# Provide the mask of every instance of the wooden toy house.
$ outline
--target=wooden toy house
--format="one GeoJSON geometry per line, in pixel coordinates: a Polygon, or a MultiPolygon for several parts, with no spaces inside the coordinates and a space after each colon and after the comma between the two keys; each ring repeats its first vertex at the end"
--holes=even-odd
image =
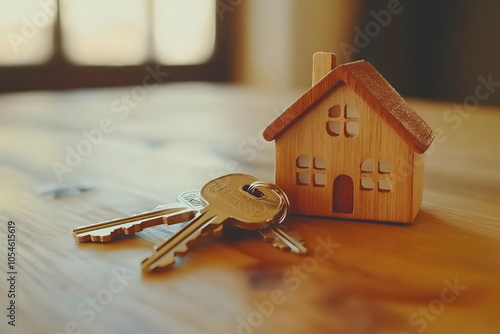
{"type": "Polygon", "coordinates": [[[264,138],[269,141],[275,140],[276,152],[275,181],[289,196],[292,213],[321,216],[409,223],[413,221],[421,205],[423,189],[423,154],[431,144],[434,134],[430,128],[371,64],[365,61],[358,61],[336,66],[336,56],[330,53],[316,53],[313,58],[313,86],[265,129],[264,138]]]}

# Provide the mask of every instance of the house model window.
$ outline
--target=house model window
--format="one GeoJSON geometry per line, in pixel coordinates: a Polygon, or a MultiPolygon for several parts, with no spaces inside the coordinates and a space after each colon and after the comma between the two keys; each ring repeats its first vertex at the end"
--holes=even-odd
{"type": "Polygon", "coordinates": [[[379,160],[377,171],[375,171],[375,160],[370,158],[365,160],[361,165],[361,190],[374,190],[376,180],[378,180],[378,190],[384,192],[390,192],[392,189],[392,184],[390,176],[392,169],[391,165],[388,161],[384,160],[379,160]]]}
{"type": "Polygon", "coordinates": [[[359,132],[359,125],[358,121],[360,113],[358,109],[351,105],[345,105],[342,109],[341,105],[335,105],[329,109],[328,112],[329,119],[328,119],[326,128],[328,133],[332,136],[336,137],[341,135],[343,132],[346,137],[352,137],[356,136],[359,132]]]}
{"type": "Polygon", "coordinates": [[[312,180],[313,186],[318,187],[322,187],[326,186],[326,164],[325,160],[321,157],[315,157],[311,163],[311,157],[308,155],[300,155],[296,160],[297,173],[296,174],[296,181],[298,185],[310,185],[311,176],[312,174],[312,180]]]}

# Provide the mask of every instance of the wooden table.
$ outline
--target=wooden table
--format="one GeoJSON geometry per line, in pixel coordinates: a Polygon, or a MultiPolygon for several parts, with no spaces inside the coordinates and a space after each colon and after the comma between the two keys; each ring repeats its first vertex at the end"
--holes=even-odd
{"type": "Polygon", "coordinates": [[[303,257],[279,251],[253,235],[243,233],[204,241],[179,262],[175,270],[152,274],[141,274],[140,263],[158,241],[172,234],[176,227],[160,226],[110,244],[76,244],[70,230],[81,225],[140,212],[174,201],[181,191],[198,188],[214,176],[238,170],[266,180],[273,180],[274,145],[258,140],[264,127],[299,93],[275,94],[242,87],[205,84],[174,84],[147,90],[145,96],[130,88],[61,92],[36,92],[0,96],[1,264],[0,297],[2,313],[1,333],[411,333],[497,333],[500,329],[500,150],[500,109],[481,107],[450,121],[452,104],[414,100],[408,101],[439,134],[426,159],[424,201],[413,226],[304,217],[289,217],[286,224],[303,236],[311,253],[303,257]],[[7,222],[14,221],[16,234],[15,281],[16,327],[7,326],[9,278],[7,271],[7,222]],[[72,150],[83,153],[79,158],[67,153],[72,150]],[[60,182],[53,168],[60,168],[60,182]]]}

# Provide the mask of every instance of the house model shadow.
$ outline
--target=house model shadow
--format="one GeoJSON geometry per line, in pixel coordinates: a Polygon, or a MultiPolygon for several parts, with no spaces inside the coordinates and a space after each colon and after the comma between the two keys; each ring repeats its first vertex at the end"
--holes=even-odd
{"type": "Polygon", "coordinates": [[[331,53],[316,53],[313,58],[313,86],[264,130],[264,138],[269,141],[275,140],[276,150],[275,183],[287,193],[290,200],[292,213],[308,215],[409,223],[413,221],[422,203],[424,154],[432,142],[434,133],[421,117],[417,114],[371,64],[365,61],[358,61],[336,66],[336,56],[331,53]]]}

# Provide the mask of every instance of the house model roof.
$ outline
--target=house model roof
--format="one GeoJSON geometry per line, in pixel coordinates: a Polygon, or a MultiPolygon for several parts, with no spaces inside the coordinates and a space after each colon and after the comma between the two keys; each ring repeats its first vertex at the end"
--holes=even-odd
{"type": "Polygon", "coordinates": [[[373,102],[380,104],[385,116],[394,118],[408,134],[414,145],[416,150],[420,153],[425,152],[432,142],[434,133],[424,120],[414,111],[398,93],[382,76],[371,64],[362,60],[354,62],[343,64],[336,67],[325,76],[287,109],[274,121],[266,128],[263,135],[266,140],[270,141],[275,139],[305,113],[318,100],[337,84],[343,82],[352,89],[368,103],[372,105],[373,102]]]}

